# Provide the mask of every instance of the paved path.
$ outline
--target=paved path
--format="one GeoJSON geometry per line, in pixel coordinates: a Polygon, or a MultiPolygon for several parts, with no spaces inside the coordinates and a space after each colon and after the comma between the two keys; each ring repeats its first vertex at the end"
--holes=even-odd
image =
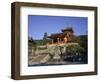
{"type": "Polygon", "coordinates": [[[42,55],[33,56],[29,61],[29,65],[40,64],[43,62],[47,62],[45,61],[49,60],[50,56],[49,58],[49,54],[40,54],[42,55]],[[48,55],[48,59],[47,57],[48,55]],[[46,59],[45,60],[45,58],[46,58],[46,59]]]}

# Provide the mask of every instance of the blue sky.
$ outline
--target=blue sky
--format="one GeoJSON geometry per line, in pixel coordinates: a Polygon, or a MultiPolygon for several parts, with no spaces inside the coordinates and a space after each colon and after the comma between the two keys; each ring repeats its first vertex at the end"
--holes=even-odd
{"type": "Polygon", "coordinates": [[[65,16],[49,16],[35,15],[29,15],[28,18],[28,36],[33,38],[34,39],[42,39],[44,35],[45,32],[49,33],[47,34],[49,35],[53,33],[57,33],[61,32],[61,29],[63,29],[67,27],[72,27],[74,31],[74,34],[77,35],[83,35],[87,33],[88,19],[87,17],[71,17],[67,16],[69,17],[65,16]]]}

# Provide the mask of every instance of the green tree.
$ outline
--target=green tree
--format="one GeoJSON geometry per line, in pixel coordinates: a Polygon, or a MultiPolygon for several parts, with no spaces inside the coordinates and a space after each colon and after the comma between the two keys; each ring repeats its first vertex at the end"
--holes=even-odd
{"type": "Polygon", "coordinates": [[[81,35],[80,37],[79,35],[80,41],[79,43],[80,45],[81,46],[87,50],[87,45],[88,41],[87,43],[88,39],[87,41],[87,35],[81,35]]]}
{"type": "Polygon", "coordinates": [[[44,35],[43,39],[47,39],[48,35],[46,31],[44,34],[44,35]]]}
{"type": "Polygon", "coordinates": [[[79,54],[84,52],[85,51],[84,48],[83,48],[79,45],[73,45],[75,44],[67,46],[66,47],[66,51],[67,55],[73,56],[76,55],[77,52],[79,54]]]}
{"type": "Polygon", "coordinates": [[[43,45],[47,44],[49,41],[47,32],[44,33],[43,41],[43,45]]]}

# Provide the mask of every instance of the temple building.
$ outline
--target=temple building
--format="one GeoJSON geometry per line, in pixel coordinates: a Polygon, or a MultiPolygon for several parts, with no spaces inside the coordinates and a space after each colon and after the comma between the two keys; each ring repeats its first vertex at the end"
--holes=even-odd
{"type": "Polygon", "coordinates": [[[52,34],[49,36],[47,37],[50,38],[52,40],[50,44],[55,44],[59,43],[62,44],[67,43],[71,41],[71,37],[74,33],[73,29],[71,28],[73,27],[68,27],[66,28],[61,30],[61,33],[56,33],[52,34]]]}

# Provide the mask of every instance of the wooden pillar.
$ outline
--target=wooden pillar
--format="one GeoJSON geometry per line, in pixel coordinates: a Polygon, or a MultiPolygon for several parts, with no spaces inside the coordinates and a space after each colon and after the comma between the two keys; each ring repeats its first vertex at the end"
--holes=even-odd
{"type": "Polygon", "coordinates": [[[60,37],[60,42],[62,42],[61,39],[60,37]]]}
{"type": "Polygon", "coordinates": [[[52,40],[52,45],[54,42],[52,38],[52,40]]]}
{"type": "Polygon", "coordinates": [[[67,39],[68,38],[64,37],[64,43],[67,43],[67,39]]]}
{"type": "Polygon", "coordinates": [[[57,38],[57,43],[59,43],[59,38],[57,38]]]}

